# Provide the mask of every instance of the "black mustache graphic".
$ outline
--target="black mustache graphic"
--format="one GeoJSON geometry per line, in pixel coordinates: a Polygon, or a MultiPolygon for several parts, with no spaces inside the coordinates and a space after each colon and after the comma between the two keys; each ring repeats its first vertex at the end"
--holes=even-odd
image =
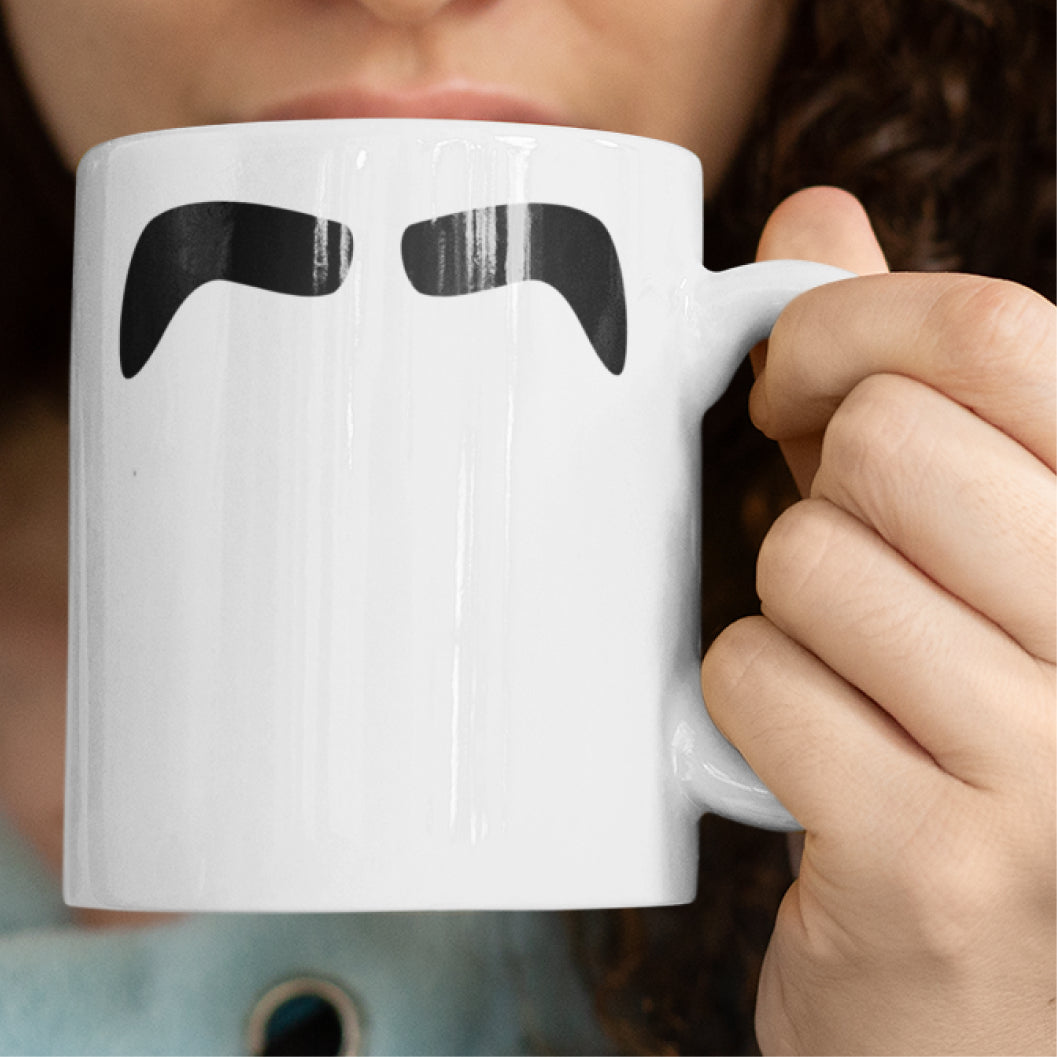
{"type": "MultiPolygon", "coordinates": [[[[120,323],[120,364],[126,379],[142,371],[182,303],[199,287],[211,281],[228,281],[276,293],[313,297],[335,293],[345,281],[354,251],[351,231],[341,223],[278,207],[245,202],[209,201],[175,207],[151,219],[139,237],[127,272],[120,323]]],[[[458,212],[409,226],[402,237],[402,258],[408,278],[417,292],[435,296],[452,296],[483,291],[523,281],[541,281],[553,287],[570,305],[603,365],[615,376],[623,371],[626,354],[626,304],[620,264],[609,231],[595,216],[571,207],[545,203],[515,203],[458,212]]]]}
{"type": "Polygon", "coordinates": [[[154,217],[142,231],[133,253],[126,280],[120,324],[120,359],[123,376],[131,379],[144,367],[180,306],[199,286],[212,281],[228,281],[276,293],[313,297],[333,293],[344,283],[353,252],[351,231],[342,224],[287,209],[245,202],[209,201],[176,207],[154,217]]]}
{"type": "Polygon", "coordinates": [[[545,203],[520,203],[486,207],[450,214],[409,226],[402,237],[402,252],[405,271],[416,290],[426,295],[453,296],[488,290],[521,281],[541,281],[553,287],[571,306],[603,365],[616,376],[624,369],[626,353],[626,303],[621,270],[615,248],[606,226],[593,215],[571,207],[545,203]]]}

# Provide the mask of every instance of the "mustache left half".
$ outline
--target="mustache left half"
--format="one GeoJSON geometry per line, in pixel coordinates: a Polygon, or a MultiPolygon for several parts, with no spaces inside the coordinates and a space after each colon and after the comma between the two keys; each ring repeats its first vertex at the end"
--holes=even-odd
{"type": "Polygon", "coordinates": [[[301,212],[263,204],[228,201],[206,201],[179,206],[155,216],[142,231],[132,255],[125,284],[120,323],[120,359],[123,376],[131,379],[145,366],[178,309],[193,292],[210,281],[227,281],[271,292],[310,297],[323,296],[337,291],[347,276],[353,253],[352,231],[343,224],[301,212]]]}

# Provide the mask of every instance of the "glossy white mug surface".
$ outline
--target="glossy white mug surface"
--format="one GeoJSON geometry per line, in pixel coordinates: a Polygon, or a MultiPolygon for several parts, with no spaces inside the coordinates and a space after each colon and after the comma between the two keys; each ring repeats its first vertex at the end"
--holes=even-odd
{"type": "Polygon", "coordinates": [[[711,274],[700,266],[702,182],[697,158],[672,144],[585,130],[461,121],[351,120],[208,127],[144,134],[95,147],[78,168],[71,414],[70,655],[64,891],[68,904],[131,909],[295,911],[597,907],[687,902],[695,896],[698,816],[706,809],[773,829],[796,825],[709,721],[699,688],[700,417],[793,295],[843,273],[802,262],[775,262],[711,274]]]}

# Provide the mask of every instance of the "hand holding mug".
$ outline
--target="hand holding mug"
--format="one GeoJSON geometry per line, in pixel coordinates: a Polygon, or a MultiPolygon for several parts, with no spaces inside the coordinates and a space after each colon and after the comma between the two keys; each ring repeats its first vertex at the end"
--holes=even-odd
{"type": "Polygon", "coordinates": [[[782,906],[762,974],[756,1025],[763,1052],[1054,1052],[1055,499],[1054,306],[1012,283],[958,275],[891,275],[858,203],[834,189],[815,189],[788,199],[771,220],[761,242],[761,256],[800,255],[870,274],[806,294],[790,306],[774,328],[750,403],[757,425],[781,443],[806,498],[780,518],[763,544],[757,573],[764,614],[728,628],[706,656],[701,677],[712,716],[807,830],[800,873],[782,906]]]}

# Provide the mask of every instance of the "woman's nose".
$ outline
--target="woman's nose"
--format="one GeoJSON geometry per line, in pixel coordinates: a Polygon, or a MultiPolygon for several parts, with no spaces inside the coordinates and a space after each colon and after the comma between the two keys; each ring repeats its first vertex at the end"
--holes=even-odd
{"type": "Polygon", "coordinates": [[[361,5],[382,21],[401,24],[418,24],[426,21],[446,7],[450,6],[460,0],[357,0],[361,5]]]}

